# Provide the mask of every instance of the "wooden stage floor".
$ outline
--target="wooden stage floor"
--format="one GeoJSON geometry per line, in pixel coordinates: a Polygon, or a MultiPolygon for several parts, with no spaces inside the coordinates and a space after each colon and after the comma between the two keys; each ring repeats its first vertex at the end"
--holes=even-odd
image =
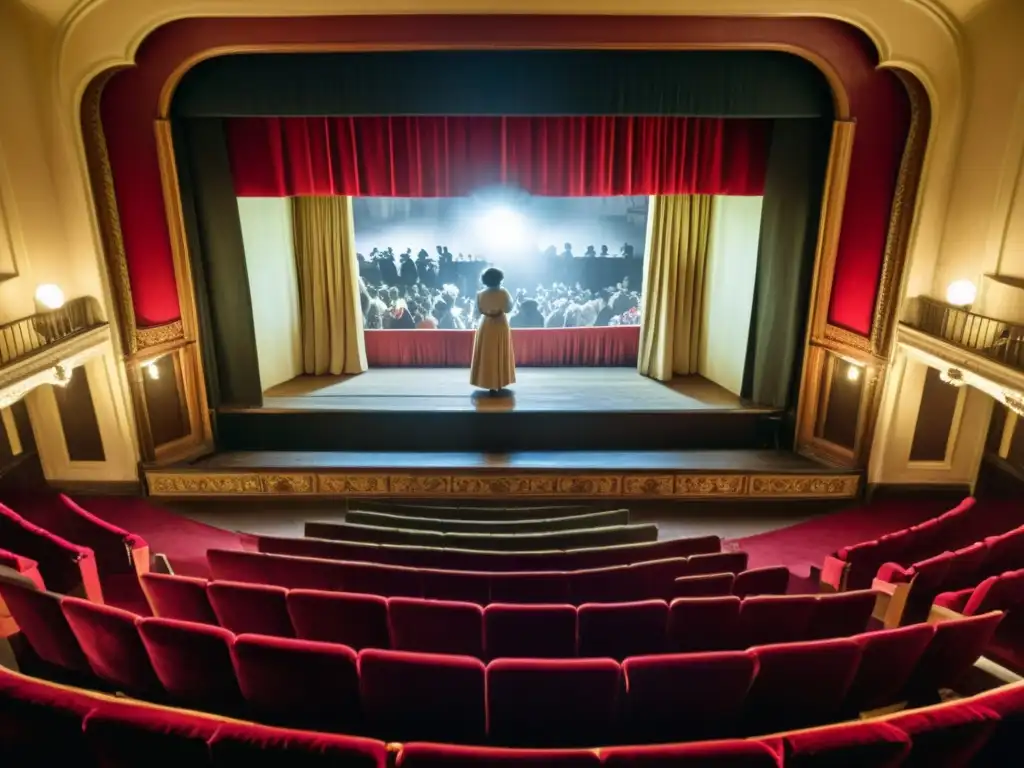
{"type": "Polygon", "coordinates": [[[295,411],[314,410],[339,411],[556,412],[618,412],[742,411],[764,413],[772,410],[747,404],[734,394],[700,376],[682,376],[666,384],[642,376],[633,368],[521,368],[517,370],[517,383],[498,396],[475,390],[468,383],[468,370],[448,368],[373,369],[356,376],[301,376],[266,390],[262,411],[295,411]]]}

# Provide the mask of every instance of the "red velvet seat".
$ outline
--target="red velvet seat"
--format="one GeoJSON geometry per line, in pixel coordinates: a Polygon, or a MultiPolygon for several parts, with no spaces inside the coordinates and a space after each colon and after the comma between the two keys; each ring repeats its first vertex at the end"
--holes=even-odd
{"type": "Polygon", "coordinates": [[[491,603],[484,611],[484,638],[485,654],[488,659],[511,657],[524,658],[569,658],[577,656],[577,609],[571,605],[518,605],[491,603]]]}
{"type": "Polygon", "coordinates": [[[162,697],[163,689],[140,637],[137,627],[140,617],[120,609],[75,598],[67,597],[62,600],[61,608],[95,674],[120,690],[142,697],[162,697]]]}
{"type": "Polygon", "coordinates": [[[521,766],[535,766],[539,768],[590,768],[601,765],[596,751],[583,749],[571,750],[514,749],[418,743],[404,744],[396,759],[396,768],[451,768],[462,766],[481,768],[485,766],[508,766],[514,768],[521,766]]]}
{"type": "Polygon", "coordinates": [[[629,602],[650,599],[670,599],[674,579],[687,574],[686,568],[691,558],[668,558],[630,565],[622,586],[623,599],[616,598],[615,602],[629,602]]]}
{"type": "Polygon", "coordinates": [[[140,765],[152,766],[156,768],[184,766],[188,768],[203,768],[213,765],[208,743],[221,724],[217,719],[187,712],[164,708],[145,707],[126,702],[103,702],[85,720],[85,737],[102,768],[135,768],[140,765]]]}
{"type": "Polygon", "coordinates": [[[90,548],[74,544],[28,521],[4,505],[0,503],[0,541],[6,549],[36,561],[47,588],[55,593],[82,596],[97,602],[104,602],[95,556],[90,548]]]}
{"type": "Polygon", "coordinates": [[[498,603],[541,604],[564,603],[570,602],[569,580],[566,573],[557,571],[537,572],[493,573],[490,579],[490,601],[498,603]]]}
{"type": "Polygon", "coordinates": [[[209,742],[215,768],[283,768],[387,768],[387,748],[383,742],[358,737],[293,730],[242,723],[224,723],[209,742]]]}
{"type": "Polygon", "coordinates": [[[679,598],[670,602],[668,638],[671,649],[678,652],[732,650],[737,647],[740,608],[742,603],[740,598],[733,596],[707,598],[679,598]]]}
{"type": "Polygon", "coordinates": [[[848,637],[865,631],[872,614],[876,600],[876,594],[870,590],[860,590],[849,592],[817,595],[810,621],[801,639],[811,640],[838,637],[848,637]]]}
{"type": "Polygon", "coordinates": [[[572,573],[569,582],[571,602],[578,605],[589,602],[609,602],[627,600],[634,592],[632,581],[635,574],[628,565],[621,565],[577,571],[572,573]]]}
{"type": "Polygon", "coordinates": [[[14,672],[0,665],[0,764],[14,768],[47,768],[88,765],[82,755],[89,755],[82,731],[83,720],[95,706],[95,700],[73,690],[58,687],[14,672]]]}
{"type": "Polygon", "coordinates": [[[964,606],[963,614],[968,615],[977,615],[995,610],[1009,611],[1020,608],[1024,603],[1024,569],[1013,571],[1008,571],[999,576],[987,579],[974,590],[964,606]]]}
{"type": "Polygon", "coordinates": [[[76,673],[93,674],[90,665],[61,608],[61,595],[0,579],[0,596],[29,645],[38,657],[48,664],[76,673]]]}
{"type": "Polygon", "coordinates": [[[793,732],[779,737],[763,739],[762,743],[773,746],[776,752],[785,756],[784,765],[788,768],[894,768],[901,765],[911,749],[911,740],[902,730],[886,723],[871,721],[857,721],[793,732]]]}
{"type": "Polygon", "coordinates": [[[735,575],[731,573],[721,573],[693,576],[681,577],[674,580],[673,593],[673,598],[694,597],[705,597],[726,596],[732,593],[735,575]]]}
{"type": "Polygon", "coordinates": [[[387,599],[379,596],[295,589],[288,593],[287,606],[297,636],[302,639],[345,644],[357,650],[364,648],[390,648],[387,599]]]}
{"type": "Polygon", "coordinates": [[[693,576],[728,573],[735,575],[747,570],[749,559],[748,553],[740,551],[733,552],[720,552],[694,555],[689,557],[679,576],[693,576]]]}
{"type": "Polygon", "coordinates": [[[368,649],[359,653],[359,672],[362,707],[369,733],[389,741],[424,740],[481,743],[486,733],[485,685],[485,666],[479,659],[462,656],[451,656],[368,649]]]}
{"type": "Polygon", "coordinates": [[[933,696],[938,689],[952,687],[962,678],[978,659],[992,638],[1003,616],[999,611],[971,617],[937,623],[935,634],[914,670],[908,685],[908,690],[912,696],[933,696]]]}
{"type": "Polygon", "coordinates": [[[482,659],[484,655],[483,630],[483,609],[478,605],[472,603],[404,598],[391,598],[388,602],[388,615],[392,649],[396,650],[464,655],[482,659]]]}
{"type": "Polygon", "coordinates": [[[762,645],[799,641],[805,639],[817,605],[816,597],[808,595],[765,595],[745,598],[741,605],[735,647],[740,648],[762,645]]]}
{"type": "Polygon", "coordinates": [[[955,590],[976,584],[979,580],[989,553],[988,546],[983,542],[979,541],[955,551],[945,576],[941,583],[941,590],[955,590]]]}
{"type": "Polygon", "coordinates": [[[988,740],[996,730],[998,715],[991,711],[968,702],[954,702],[921,710],[912,710],[885,718],[884,722],[901,730],[909,736],[912,743],[910,753],[902,764],[903,768],[966,768],[977,765],[974,761],[975,756],[984,748],[988,740]]]}
{"type": "Polygon", "coordinates": [[[743,651],[716,652],[631,657],[622,664],[626,690],[625,712],[626,738],[635,743],[681,741],[739,736],[739,725],[746,697],[756,673],[757,661],[754,653],[743,651]]]}
{"type": "Polygon", "coordinates": [[[356,652],[347,646],[286,638],[246,634],[237,637],[232,647],[232,656],[240,689],[249,710],[262,722],[321,730],[351,732],[360,725],[359,683],[356,652]]]}
{"type": "Polygon", "coordinates": [[[346,592],[378,595],[386,597],[423,597],[424,591],[421,574],[418,569],[398,566],[387,566],[370,563],[360,563],[346,562],[341,564],[341,588],[346,592]]]}
{"type": "Polygon", "coordinates": [[[695,768],[781,768],[781,759],[768,747],[753,741],[730,740],[704,743],[617,747],[601,750],[602,764],[614,768],[677,768],[681,766],[691,766],[695,768]]]}
{"type": "Polygon", "coordinates": [[[789,570],[784,566],[770,566],[743,571],[737,574],[733,587],[733,594],[741,598],[760,595],[783,595],[787,592],[789,577],[789,570]]]}
{"type": "Polygon", "coordinates": [[[988,552],[984,565],[985,572],[992,575],[1019,568],[1024,561],[1024,526],[1015,529],[997,536],[988,537],[984,541],[988,548],[988,552]]]}
{"type": "Polygon", "coordinates": [[[421,574],[424,597],[430,599],[469,602],[484,606],[490,602],[490,573],[467,571],[451,571],[431,569],[422,569],[421,574]]]}
{"type": "Polygon", "coordinates": [[[207,580],[193,577],[163,574],[151,572],[140,576],[140,583],[153,615],[160,618],[167,618],[213,625],[217,625],[218,621],[207,595],[207,580]]]}
{"type": "Polygon", "coordinates": [[[144,618],[138,624],[139,631],[158,678],[174,701],[203,710],[223,714],[232,714],[242,711],[242,698],[235,675],[230,650],[235,635],[223,628],[157,618],[144,618]]]}
{"type": "Polygon", "coordinates": [[[337,591],[343,588],[343,564],[335,560],[267,554],[238,550],[227,550],[209,549],[207,555],[211,578],[217,580],[273,585],[293,589],[310,589],[337,591]]]}
{"type": "Polygon", "coordinates": [[[222,581],[215,581],[208,584],[207,591],[211,605],[220,626],[236,634],[251,633],[282,637],[295,637],[287,605],[287,590],[282,587],[222,581]]]}
{"type": "Polygon", "coordinates": [[[498,659],[487,666],[487,706],[489,735],[492,742],[504,746],[549,747],[580,747],[615,741],[620,683],[620,665],[609,659],[498,659]]]}
{"type": "Polygon", "coordinates": [[[38,568],[38,563],[30,558],[22,556],[0,548],[0,567],[4,567],[8,568],[32,582],[38,589],[43,590],[47,589],[38,568]]]}
{"type": "Polygon", "coordinates": [[[581,605],[577,611],[579,656],[584,657],[608,657],[621,661],[625,657],[664,653],[667,647],[668,604],[662,600],[647,600],[627,603],[594,603],[581,605]]]}
{"type": "Polygon", "coordinates": [[[758,670],[746,702],[744,718],[748,734],[756,734],[816,725],[836,720],[841,712],[849,688],[856,674],[860,653],[859,645],[850,639],[832,639],[755,647],[750,650],[757,656],[758,670]]]}
{"type": "Polygon", "coordinates": [[[899,628],[887,629],[864,633],[851,638],[861,648],[861,656],[856,675],[847,695],[846,709],[851,712],[860,712],[898,702],[910,677],[935,634],[935,625],[921,623],[899,628]]]}
{"type": "Polygon", "coordinates": [[[1024,725],[1024,683],[994,689],[972,698],[970,703],[976,708],[993,713],[998,717],[998,721],[983,750],[976,758],[976,765],[991,766],[1013,765],[1020,761],[1020,739],[1021,729],[1024,725]]]}

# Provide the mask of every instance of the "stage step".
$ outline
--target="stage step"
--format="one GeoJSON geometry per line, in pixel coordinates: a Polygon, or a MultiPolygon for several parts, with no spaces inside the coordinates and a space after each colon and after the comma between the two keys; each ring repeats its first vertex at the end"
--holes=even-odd
{"type": "Polygon", "coordinates": [[[588,450],[718,450],[774,448],[781,419],[778,413],[764,410],[616,411],[525,411],[503,412],[268,410],[225,410],[216,414],[218,443],[222,451],[476,451],[501,453],[528,450],[559,451],[588,450]]]}

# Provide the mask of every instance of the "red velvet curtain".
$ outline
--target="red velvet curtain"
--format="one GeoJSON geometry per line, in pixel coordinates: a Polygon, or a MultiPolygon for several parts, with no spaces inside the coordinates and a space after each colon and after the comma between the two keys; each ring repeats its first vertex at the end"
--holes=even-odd
{"type": "Polygon", "coordinates": [[[393,117],[247,117],[226,119],[227,139],[236,192],[240,196],[343,195],[360,196],[435,197],[461,196],[491,185],[512,185],[539,196],[592,196],[678,194],[758,195],[762,194],[771,121],[727,118],[587,116],[583,117],[397,116],[393,117]]]}
{"type": "MultiPolygon", "coordinates": [[[[512,329],[512,337],[517,366],[636,366],[639,344],[639,326],[627,326],[542,329],[512,329]]],[[[368,366],[373,367],[470,367],[475,334],[473,330],[367,330],[364,334],[368,366]]]]}

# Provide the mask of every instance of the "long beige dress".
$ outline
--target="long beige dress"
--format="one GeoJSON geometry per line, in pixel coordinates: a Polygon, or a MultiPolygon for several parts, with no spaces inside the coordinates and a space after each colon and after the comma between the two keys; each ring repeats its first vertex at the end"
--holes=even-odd
{"type": "Polygon", "coordinates": [[[499,390],[515,382],[515,363],[510,328],[507,316],[512,307],[512,296],[503,288],[481,290],[477,296],[477,306],[482,316],[476,332],[470,381],[473,386],[489,390],[499,390]]]}

